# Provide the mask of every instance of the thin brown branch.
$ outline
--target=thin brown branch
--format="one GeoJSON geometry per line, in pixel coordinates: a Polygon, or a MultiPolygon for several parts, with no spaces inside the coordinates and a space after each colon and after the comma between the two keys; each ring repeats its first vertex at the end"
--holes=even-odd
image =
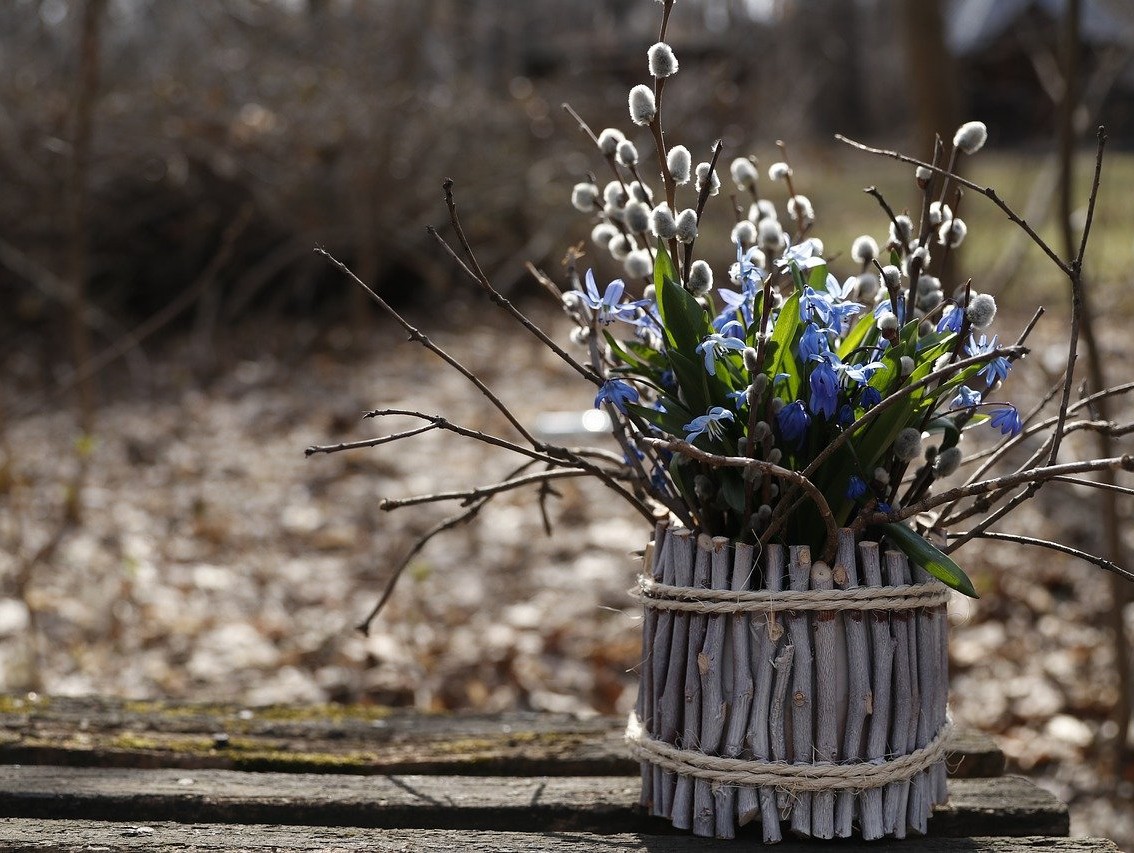
{"type": "Polygon", "coordinates": [[[1049,244],[1041,238],[1035,230],[1008,205],[1003,201],[992,187],[983,187],[953,172],[896,151],[872,147],[837,133],[835,139],[865,152],[924,167],[989,198],[1010,220],[1024,231],[1033,241],[1059,268],[1064,274],[1070,276],[1072,272],[1070,266],[1056,254],[1049,244]]]}
{"type": "MultiPolygon", "coordinates": [[[[446,179],[443,186],[451,223],[469,263],[460,265],[479,285],[489,297],[491,301],[511,316],[562,360],[585,378],[597,385],[602,385],[602,378],[572,357],[493,286],[479,265],[463,231],[457,211],[453,191],[453,180],[446,179]]],[[[428,231],[448,252],[455,260],[459,260],[448,244],[435,229],[429,227],[428,231]]]]}
{"type": "Polygon", "coordinates": [[[512,478],[496,483],[475,487],[469,489],[421,495],[398,499],[383,499],[379,504],[379,510],[390,511],[409,506],[456,500],[465,504],[531,484],[545,484],[553,480],[589,476],[588,472],[571,469],[554,469],[512,478]]]}
{"type": "MultiPolygon", "coordinates": [[[[671,439],[644,437],[640,441],[651,446],[666,449],[714,467],[734,467],[755,469],[775,478],[790,482],[802,489],[812,500],[818,509],[826,530],[827,537],[824,552],[824,559],[829,559],[836,546],[838,532],[833,513],[822,492],[802,473],[762,460],[736,456],[724,456],[707,452],[686,441],[671,439]]],[[[764,535],[769,537],[776,532],[770,528],[764,535]]]]}
{"type": "Polygon", "coordinates": [[[957,535],[969,538],[980,538],[998,540],[1041,547],[1067,554],[1091,563],[1128,581],[1134,581],[1134,574],[1108,560],[1059,543],[1032,537],[1006,533],[986,531],[968,531],[957,535]]]}
{"type": "Polygon", "coordinates": [[[422,434],[439,428],[439,424],[431,423],[418,428],[385,436],[351,442],[340,443],[332,445],[313,445],[305,448],[305,456],[309,457],[316,454],[330,454],[342,451],[364,448],[369,448],[422,434]]]}
{"type": "Polygon", "coordinates": [[[347,266],[320,246],[314,250],[326,258],[360,287],[370,299],[378,305],[408,333],[410,340],[420,343],[471,382],[513,426],[520,435],[534,447],[538,447],[539,443],[513,413],[487,385],[474,373],[459,361],[433,342],[430,338],[414,326],[355,274],[347,266]]]}
{"type": "Polygon", "coordinates": [[[1059,476],[1095,471],[1112,470],[1134,471],[1134,455],[1123,455],[1104,459],[1084,460],[1075,462],[1031,468],[1006,475],[956,487],[889,513],[876,513],[869,519],[869,523],[876,524],[901,520],[956,500],[985,494],[995,491],[1009,489],[1017,485],[1041,483],[1059,476]]]}

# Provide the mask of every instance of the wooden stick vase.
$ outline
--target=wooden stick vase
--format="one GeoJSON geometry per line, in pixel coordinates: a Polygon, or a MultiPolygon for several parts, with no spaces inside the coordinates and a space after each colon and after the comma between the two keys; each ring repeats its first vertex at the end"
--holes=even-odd
{"type": "Polygon", "coordinates": [[[664,525],[657,528],[637,594],[644,608],[643,660],[637,708],[628,725],[627,742],[642,767],[642,805],[694,835],[733,838],[738,827],[759,820],[766,844],[780,841],[785,828],[798,836],[821,839],[850,836],[855,830],[867,840],[925,832],[933,806],[947,799],[944,758],[947,735],[947,587],[907,563],[905,556],[870,542],[855,543],[851,530],[840,530],[835,564],[812,561],[809,547],[769,545],[758,555],[753,547],[664,525]]]}

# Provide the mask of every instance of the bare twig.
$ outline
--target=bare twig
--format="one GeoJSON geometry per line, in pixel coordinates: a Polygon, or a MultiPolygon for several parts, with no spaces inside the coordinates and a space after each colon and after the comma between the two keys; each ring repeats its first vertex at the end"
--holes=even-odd
{"type": "Polygon", "coordinates": [[[474,487],[469,489],[420,495],[398,499],[383,499],[379,504],[379,510],[390,511],[404,507],[453,500],[458,500],[467,505],[480,499],[533,484],[544,485],[554,480],[585,476],[589,476],[588,472],[571,469],[553,469],[511,478],[497,483],[474,487]]]}
{"type": "Polygon", "coordinates": [[[980,538],[998,540],[1030,545],[1041,547],[1067,554],[1091,563],[1128,581],[1134,581],[1134,574],[1108,560],[1065,545],[1047,540],[1015,534],[987,531],[969,531],[958,534],[967,538],[980,538]]]}
{"type": "MultiPolygon", "coordinates": [[[[824,559],[829,559],[828,550],[832,556],[837,545],[837,529],[832,511],[821,491],[802,473],[762,460],[736,456],[723,456],[704,451],[692,444],[683,440],[644,437],[640,440],[646,444],[675,452],[714,467],[735,467],[756,469],[770,476],[790,482],[803,490],[812,500],[818,509],[827,533],[824,559]]],[[[769,537],[776,532],[770,529],[764,534],[769,537]]]]}
{"type": "MultiPolygon", "coordinates": [[[[1085,460],[1022,470],[1010,474],[956,487],[918,502],[887,513],[874,513],[867,522],[875,524],[904,519],[956,500],[1000,490],[1027,483],[1042,483],[1060,476],[1096,471],[1113,470],[1134,471],[1134,455],[1123,455],[1104,459],[1085,460]]],[[[960,541],[955,547],[964,543],[960,541]]]]}
{"type": "Polygon", "coordinates": [[[534,446],[538,446],[538,442],[512,412],[486,384],[468,368],[436,344],[426,335],[414,326],[364,282],[355,275],[347,266],[320,246],[314,250],[325,257],[356,284],[407,332],[410,340],[420,343],[471,382],[512,425],[521,436],[534,446]]]}

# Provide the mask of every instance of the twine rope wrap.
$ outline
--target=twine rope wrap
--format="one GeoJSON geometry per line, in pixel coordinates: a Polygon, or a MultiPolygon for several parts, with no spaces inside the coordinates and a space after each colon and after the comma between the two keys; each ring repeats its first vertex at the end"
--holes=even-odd
{"type": "Polygon", "coordinates": [[[637,758],[678,774],[707,780],[716,784],[760,787],[769,786],[792,793],[813,792],[840,789],[859,791],[908,780],[945,758],[948,739],[952,731],[952,724],[947,720],[932,740],[925,746],[907,754],[888,760],[803,764],[721,757],[693,750],[684,750],[651,737],[643,731],[636,715],[631,712],[625,736],[629,749],[637,758]]]}
{"type": "Polygon", "coordinates": [[[639,601],[644,608],[711,614],[751,612],[877,610],[905,610],[943,605],[949,601],[950,589],[938,581],[883,587],[858,587],[846,589],[794,591],[738,591],[677,586],[662,583],[646,576],[640,576],[638,588],[630,591],[631,597],[639,601]]]}

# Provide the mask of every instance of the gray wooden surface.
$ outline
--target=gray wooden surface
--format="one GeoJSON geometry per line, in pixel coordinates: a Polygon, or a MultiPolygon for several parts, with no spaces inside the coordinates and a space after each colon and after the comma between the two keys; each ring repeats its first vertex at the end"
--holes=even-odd
{"type": "MultiPolygon", "coordinates": [[[[499,715],[463,714],[427,714],[401,709],[331,706],[246,708],[236,705],[142,702],[87,697],[38,700],[7,699],[0,703],[0,763],[135,767],[167,767],[381,774],[388,773],[435,773],[485,775],[631,775],[639,771],[622,746],[625,719],[606,717],[579,719],[570,715],[518,712],[499,715]]],[[[963,777],[994,777],[1004,772],[1004,756],[989,737],[973,731],[955,732],[947,762],[951,775],[963,777]]]]}
{"type": "MultiPolygon", "coordinates": [[[[186,853],[236,850],[297,853],[312,851],[337,851],[351,853],[366,851],[440,853],[453,851],[529,853],[674,853],[722,850],[722,842],[679,835],[593,835],[585,833],[544,833],[535,826],[527,833],[501,833],[497,830],[474,833],[441,830],[371,829],[344,827],[230,826],[215,824],[182,825],[159,822],[131,827],[90,820],[32,820],[0,819],[0,853],[34,851],[76,853],[97,850],[127,850],[186,853]]],[[[1098,838],[929,838],[900,845],[901,850],[941,853],[1119,853],[1116,845],[1098,838]]],[[[894,846],[850,841],[837,844],[839,853],[880,853],[894,846]]],[[[818,850],[820,845],[788,841],[770,849],[785,853],[803,853],[818,850]]],[[[726,850],[752,850],[764,847],[758,841],[726,843],[726,850]]]]}
{"type": "MultiPolygon", "coordinates": [[[[0,696],[0,852],[22,850],[136,849],[165,850],[559,850],[650,851],[695,850],[722,843],[684,836],[638,808],[640,776],[622,748],[623,720],[546,714],[448,715],[374,708],[314,707],[243,708],[239,706],[0,696]]],[[[1068,839],[1068,810],[1052,796],[1024,778],[1003,776],[1004,758],[993,742],[979,734],[960,732],[950,744],[950,803],[934,812],[927,837],[902,842],[910,851],[1115,851],[1114,845],[1102,840],[1068,839]]],[[[741,830],[742,843],[759,843],[760,827],[756,823],[741,830]]],[[[838,844],[847,853],[879,847],[849,840],[838,844]]],[[[789,840],[781,850],[814,850],[820,845],[789,840]]]]}
{"type": "MultiPolygon", "coordinates": [[[[154,822],[141,825],[124,825],[93,821],[30,820],[0,819],[0,853],[23,853],[30,850],[75,853],[94,850],[136,850],[205,853],[209,851],[341,851],[347,853],[358,851],[420,851],[424,853],[458,851],[576,853],[679,853],[683,851],[722,850],[722,842],[679,835],[548,833],[535,826],[525,833],[428,830],[387,830],[341,827],[242,826],[154,822]]],[[[1098,839],[1056,839],[1045,837],[1010,839],[990,838],[952,839],[931,837],[901,844],[899,849],[941,853],[1120,853],[1114,843],[1098,839]]],[[[895,846],[849,841],[837,843],[839,853],[877,853],[895,846]]],[[[820,849],[818,844],[787,841],[771,849],[785,853],[803,853],[820,849]]],[[[744,841],[725,846],[739,850],[744,841]]]]}
{"type": "MultiPolygon", "coordinates": [[[[660,831],[665,823],[644,815],[638,807],[639,777],[471,777],[434,775],[335,776],[295,773],[252,773],[222,770],[155,770],[37,766],[0,767],[0,816],[59,817],[124,821],[170,820],[192,822],[260,823],[520,831],[535,825],[548,829],[604,833],[660,831]]],[[[1004,835],[1067,835],[1067,810],[1054,796],[1019,777],[1005,777],[953,781],[948,803],[934,811],[929,831],[936,836],[1004,835]]]]}

